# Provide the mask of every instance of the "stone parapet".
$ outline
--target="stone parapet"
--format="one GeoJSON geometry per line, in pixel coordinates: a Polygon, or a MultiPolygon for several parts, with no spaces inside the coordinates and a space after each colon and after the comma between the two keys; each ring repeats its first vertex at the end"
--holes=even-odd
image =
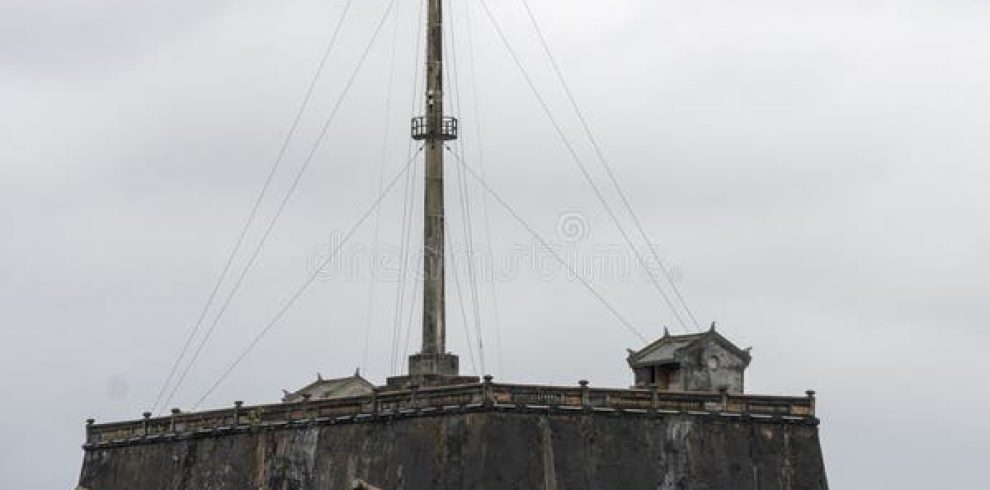
{"type": "Polygon", "coordinates": [[[198,435],[219,435],[265,427],[359,422],[391,417],[433,415],[447,412],[497,410],[594,411],[655,416],[667,414],[708,415],[817,424],[814,391],[802,397],[663,391],[658,390],[593,388],[584,383],[577,386],[555,386],[493,383],[487,376],[484,382],[397,390],[378,390],[369,396],[265,405],[246,406],[239,402],[226,409],[186,413],[176,410],[171,415],[159,417],[146,416],[138,420],[98,424],[91,420],[86,423],[86,447],[114,444],[144,443],[198,435]]]}

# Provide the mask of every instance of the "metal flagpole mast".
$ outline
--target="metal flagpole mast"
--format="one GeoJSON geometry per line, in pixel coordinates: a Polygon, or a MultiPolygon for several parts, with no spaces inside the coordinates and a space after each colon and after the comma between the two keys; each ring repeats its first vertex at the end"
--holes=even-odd
{"type": "Polygon", "coordinates": [[[458,372],[458,358],[446,352],[444,245],[444,142],[457,138],[457,119],[444,116],[443,101],[443,45],[442,0],[426,0],[428,4],[427,31],[425,115],[412,119],[412,138],[424,141],[425,151],[424,234],[423,320],[422,349],[420,353],[410,357],[409,375],[425,375],[456,376],[458,372]]]}
{"type": "Polygon", "coordinates": [[[429,0],[427,55],[426,123],[429,136],[426,141],[425,156],[426,165],[425,178],[424,264],[424,296],[422,354],[445,354],[445,299],[444,276],[444,187],[443,183],[444,163],[443,141],[440,137],[443,118],[443,82],[442,37],[442,0],[429,0]]]}

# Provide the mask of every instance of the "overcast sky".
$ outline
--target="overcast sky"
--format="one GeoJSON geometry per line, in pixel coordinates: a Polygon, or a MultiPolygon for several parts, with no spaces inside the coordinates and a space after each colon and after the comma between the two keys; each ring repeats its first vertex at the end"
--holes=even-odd
{"type": "MultiPolygon", "coordinates": [[[[990,7],[977,0],[754,0],[530,0],[558,62],[626,194],[700,324],[718,320],[722,332],[755,355],[746,379],[751,392],[798,395],[818,389],[826,463],[833,489],[983,488],[989,484],[982,465],[990,451],[986,352],[990,184],[990,7]]],[[[196,319],[266,178],[346,0],[0,0],[0,267],[2,431],[0,486],[13,489],[72,488],[82,461],[83,419],[134,419],[151,406],[196,319]]],[[[229,288],[339,100],[339,111],[251,272],[169,406],[191,408],[377,198],[380,182],[402,170],[408,154],[408,117],[414,113],[419,1],[399,0],[345,98],[340,97],[388,1],[357,0],[220,298],[229,288]]],[[[615,308],[647,337],[685,330],[644,275],[475,0],[448,1],[451,113],[461,118],[465,160],[615,308]]],[[[450,248],[465,251],[464,205],[470,206],[483,351],[479,353],[467,262],[454,261],[466,303],[463,316],[454,280],[447,283],[450,344],[467,372],[485,370],[506,381],[628,386],[625,349],[642,345],[602,304],[541,250],[536,240],[467,176],[465,198],[460,197],[456,161],[447,160],[450,248]]],[[[317,376],[348,376],[358,367],[376,383],[397,370],[419,342],[414,280],[398,281],[404,203],[419,204],[420,173],[407,193],[404,177],[308,291],[208,399],[204,406],[272,402],[317,376]],[[398,284],[405,285],[400,340],[394,343],[398,284]],[[375,243],[382,268],[369,273],[375,243]]],[[[642,251],[643,244],[589,145],[518,0],[487,1],[566,137],[642,251]]],[[[420,207],[413,207],[413,247],[417,246],[420,207]]]]}

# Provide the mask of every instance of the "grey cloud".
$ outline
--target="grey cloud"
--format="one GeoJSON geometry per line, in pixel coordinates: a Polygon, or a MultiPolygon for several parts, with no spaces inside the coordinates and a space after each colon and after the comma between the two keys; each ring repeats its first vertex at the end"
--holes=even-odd
{"type": "MultiPolygon", "coordinates": [[[[986,226],[988,63],[987,7],[972,1],[697,2],[531,0],[569,80],[638,212],[678,275],[689,303],[703,321],[718,320],[727,335],[756,349],[750,377],[754,391],[789,393],[819,389],[829,477],[836,488],[980,488],[990,426],[972,414],[990,400],[978,382],[988,374],[982,352],[987,341],[986,258],[990,229],[986,226]]],[[[0,482],[15,489],[72,487],[81,459],[82,418],[131,418],[149,406],[220,267],[286,131],[342,2],[257,2],[5,2],[0,8],[0,134],[0,311],[4,311],[0,389],[12,396],[3,413],[6,448],[0,455],[0,482]]],[[[398,32],[389,24],[243,291],[173,404],[188,408],[308,274],[315,256],[358,217],[377,191],[391,35],[398,38],[386,173],[397,171],[406,153],[414,67],[415,2],[402,2],[398,32]]],[[[456,30],[461,117],[469,161],[482,146],[489,183],[543,235],[555,239],[561,213],[579,212],[586,220],[588,238],[575,244],[582,251],[624,249],[622,242],[477,9],[470,9],[478,84],[471,83],[464,2],[449,8],[456,30]]],[[[484,309],[487,366],[502,380],[628,385],[622,353],[636,341],[576,283],[523,268],[498,287],[501,353],[487,301],[484,309]]],[[[218,406],[235,399],[266,403],[315,374],[350,373],[358,364],[379,381],[389,373],[395,283],[377,285],[368,357],[361,353],[369,290],[367,280],[332,274],[325,276],[208,402],[218,406]]],[[[359,2],[262,212],[268,218],[314,140],[385,2],[359,2]]],[[[609,188],[516,3],[491,2],[549,104],[601,186],[609,188]]],[[[605,275],[595,285],[639,327],[653,335],[676,322],[648,283],[605,275]]],[[[532,248],[533,239],[490,201],[492,244],[482,239],[482,189],[470,185],[477,242],[504,257],[532,248]]],[[[380,243],[398,243],[403,186],[382,207],[380,243]]],[[[465,334],[452,296],[451,342],[468,366],[465,334]]],[[[450,165],[451,230],[462,237],[454,164],[450,165]]],[[[372,222],[356,234],[355,247],[372,246],[372,222]]]]}

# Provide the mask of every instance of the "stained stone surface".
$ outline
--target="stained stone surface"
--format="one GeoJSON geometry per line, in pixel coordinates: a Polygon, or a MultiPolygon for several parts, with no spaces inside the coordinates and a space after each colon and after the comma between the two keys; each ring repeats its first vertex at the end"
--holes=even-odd
{"type": "Polygon", "coordinates": [[[234,434],[86,449],[79,487],[97,490],[170,489],[200,489],[345,490],[357,477],[385,490],[487,489],[608,490],[825,490],[827,485],[817,426],[813,423],[762,420],[698,415],[653,415],[586,412],[483,411],[290,428],[260,428],[234,434]]]}

